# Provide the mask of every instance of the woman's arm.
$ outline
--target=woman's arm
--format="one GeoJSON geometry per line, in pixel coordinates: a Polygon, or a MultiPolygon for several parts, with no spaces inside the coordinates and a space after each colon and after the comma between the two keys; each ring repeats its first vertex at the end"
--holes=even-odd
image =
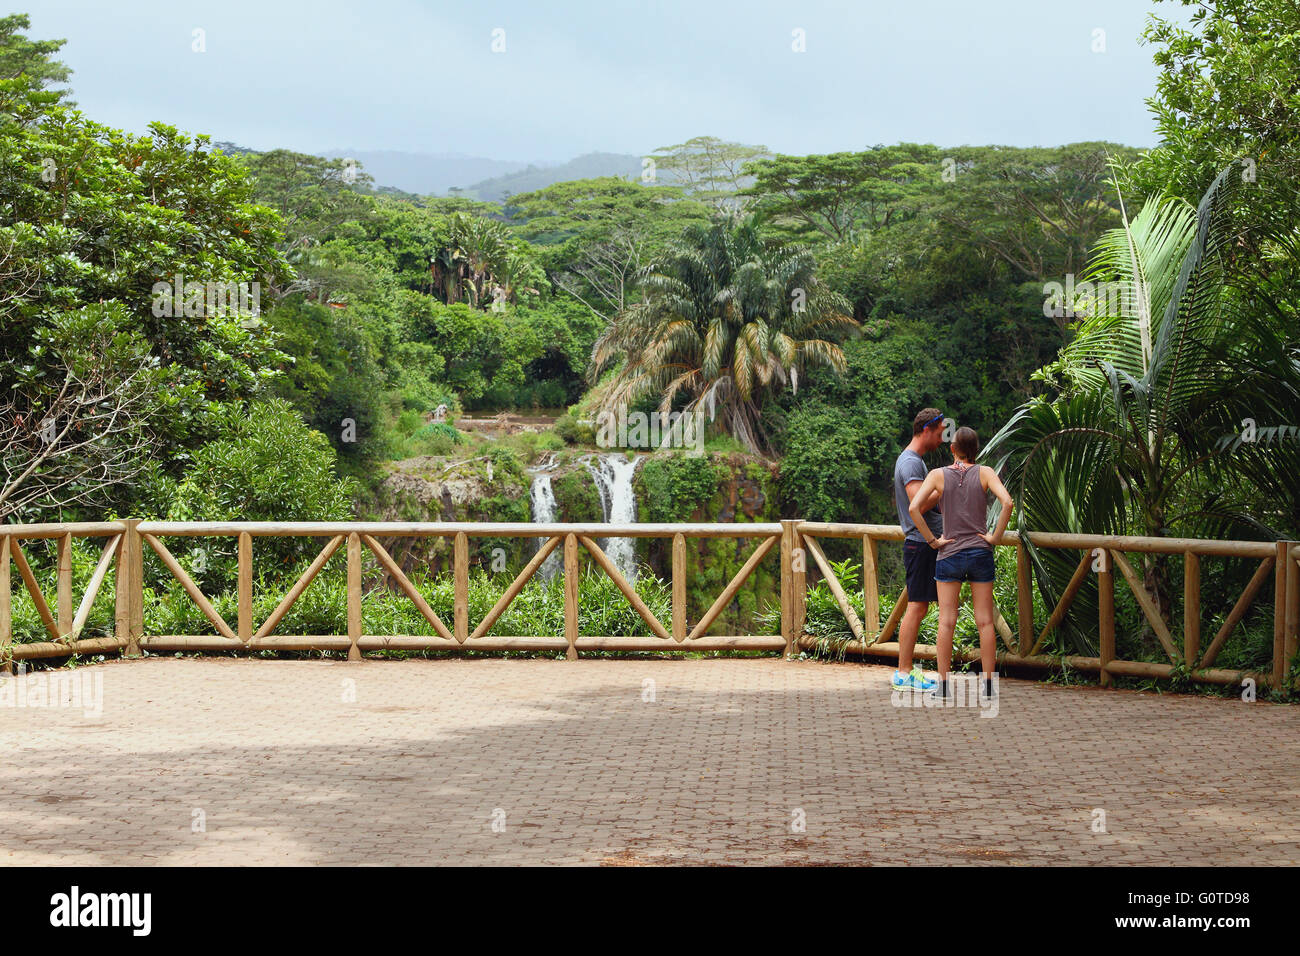
{"type": "Polygon", "coordinates": [[[1000,543],[1008,525],[1013,507],[1013,500],[998,476],[994,470],[987,466],[981,466],[981,476],[985,489],[992,492],[998,499],[1002,505],[999,516],[997,526],[994,533],[982,535],[990,545],[996,545],[1000,543]]]}
{"type": "Polygon", "coordinates": [[[942,497],[944,482],[942,469],[934,469],[929,472],[909,504],[909,513],[918,530],[927,540],[931,547],[937,549],[948,543],[949,539],[942,537],[934,537],[924,519],[923,512],[933,505],[934,501],[942,497]],[[927,503],[923,508],[923,502],[927,503]]]}

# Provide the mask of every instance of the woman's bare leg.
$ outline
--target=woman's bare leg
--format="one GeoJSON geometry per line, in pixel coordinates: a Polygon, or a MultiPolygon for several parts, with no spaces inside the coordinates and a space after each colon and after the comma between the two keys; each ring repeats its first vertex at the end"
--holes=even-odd
{"type": "Polygon", "coordinates": [[[951,662],[953,641],[961,590],[961,582],[937,582],[939,605],[939,616],[937,634],[937,667],[940,680],[947,680],[951,662]]]}
{"type": "Polygon", "coordinates": [[[983,583],[971,582],[973,612],[979,632],[981,661],[984,679],[991,679],[996,666],[996,639],[994,623],[994,615],[993,582],[983,583]]]}

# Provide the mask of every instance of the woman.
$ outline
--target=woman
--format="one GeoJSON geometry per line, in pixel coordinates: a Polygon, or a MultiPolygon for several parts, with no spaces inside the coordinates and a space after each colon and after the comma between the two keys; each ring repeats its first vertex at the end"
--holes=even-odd
{"type": "Polygon", "coordinates": [[[910,503],[909,511],[919,531],[938,552],[935,570],[939,607],[937,649],[939,684],[937,694],[948,697],[948,675],[962,583],[970,581],[974,614],[979,631],[981,664],[984,676],[984,694],[991,697],[996,652],[993,591],[995,572],[993,547],[1000,543],[1010,519],[1013,500],[992,468],[973,463],[979,451],[979,439],[973,428],[958,428],[951,446],[954,464],[930,471],[910,503]],[[935,537],[924,521],[921,505],[936,491],[942,497],[943,537],[935,537]],[[995,532],[987,533],[987,496],[991,491],[1003,504],[995,532]]]}

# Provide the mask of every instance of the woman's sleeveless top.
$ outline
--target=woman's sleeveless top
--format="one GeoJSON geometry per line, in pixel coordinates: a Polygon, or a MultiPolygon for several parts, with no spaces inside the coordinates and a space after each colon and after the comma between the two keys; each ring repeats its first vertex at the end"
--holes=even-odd
{"type": "Polygon", "coordinates": [[[960,468],[954,464],[944,468],[944,488],[942,496],[943,536],[952,540],[939,550],[937,558],[942,559],[962,551],[974,548],[990,549],[990,545],[980,536],[987,532],[987,494],[982,485],[979,464],[960,468]]]}

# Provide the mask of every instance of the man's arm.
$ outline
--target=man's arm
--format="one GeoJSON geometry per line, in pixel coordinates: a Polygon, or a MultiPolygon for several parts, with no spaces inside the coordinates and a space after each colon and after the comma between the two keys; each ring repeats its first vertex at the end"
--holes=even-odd
{"type": "MultiPolygon", "coordinates": [[[[924,513],[929,511],[938,503],[942,496],[942,490],[935,489],[920,506],[920,511],[924,513]]],[[[906,483],[905,490],[909,502],[914,498],[923,484],[922,480],[913,480],[906,483]]]]}

